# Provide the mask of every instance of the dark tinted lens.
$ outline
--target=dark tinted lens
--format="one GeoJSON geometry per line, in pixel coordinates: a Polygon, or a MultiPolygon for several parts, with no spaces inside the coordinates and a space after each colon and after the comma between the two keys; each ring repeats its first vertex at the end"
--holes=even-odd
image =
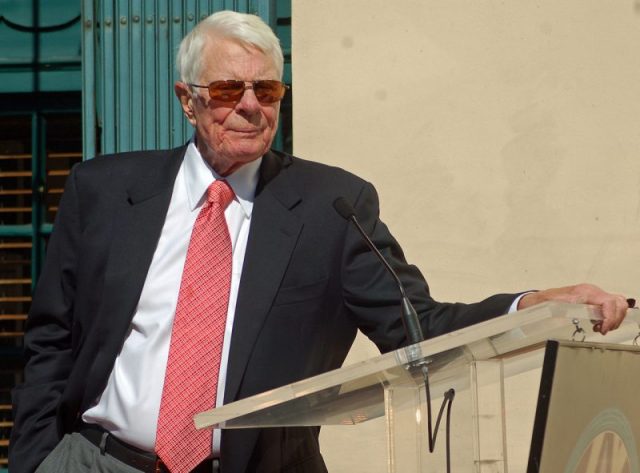
{"type": "MultiPolygon", "coordinates": [[[[224,81],[214,81],[208,85],[209,93],[211,99],[224,102],[235,102],[240,101],[244,93],[246,87],[244,81],[229,80],[224,81]]],[[[260,80],[253,82],[252,87],[258,101],[262,103],[273,103],[282,99],[286,90],[285,84],[275,80],[260,80]]]]}
{"type": "Polygon", "coordinates": [[[245,86],[243,81],[227,80],[229,81],[215,81],[209,84],[209,92],[211,99],[226,102],[232,102],[240,100],[244,92],[245,86]]]}
{"type": "Polygon", "coordinates": [[[276,102],[282,99],[286,90],[284,84],[278,81],[272,80],[261,80],[253,83],[253,90],[259,102],[266,103],[271,103],[276,102]]]}

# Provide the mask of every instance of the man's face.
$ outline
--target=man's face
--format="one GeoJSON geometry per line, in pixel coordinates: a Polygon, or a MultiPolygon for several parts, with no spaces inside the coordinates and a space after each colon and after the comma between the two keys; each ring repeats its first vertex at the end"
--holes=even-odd
{"type": "MultiPolygon", "coordinates": [[[[211,100],[206,89],[195,88],[196,95],[192,95],[192,89],[179,81],[174,88],[187,117],[196,130],[197,144],[200,153],[219,174],[224,176],[230,174],[244,164],[259,158],[269,149],[277,130],[280,103],[262,104],[257,100],[253,90],[247,89],[239,101],[231,103],[211,100]]],[[[231,40],[217,39],[205,45],[198,85],[206,85],[215,80],[239,80],[249,82],[257,80],[280,80],[275,66],[272,60],[256,48],[245,46],[231,40]]]]}

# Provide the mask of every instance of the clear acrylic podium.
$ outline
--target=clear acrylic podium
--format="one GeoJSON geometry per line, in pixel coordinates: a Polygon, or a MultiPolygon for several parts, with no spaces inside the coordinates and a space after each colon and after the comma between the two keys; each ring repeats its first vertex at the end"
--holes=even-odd
{"type": "Polygon", "coordinates": [[[517,313],[503,316],[368,360],[285,386],[196,415],[195,422],[198,428],[230,428],[331,425],[352,425],[385,416],[387,443],[387,472],[426,473],[445,472],[445,456],[446,418],[442,420],[434,454],[428,451],[426,396],[421,371],[412,367],[425,362],[429,369],[434,424],[445,391],[453,388],[456,392],[451,415],[451,455],[453,472],[508,473],[505,426],[504,379],[541,366],[545,341],[549,339],[604,341],[611,343],[633,339],[638,333],[639,311],[631,309],[622,327],[604,337],[592,332],[592,323],[601,318],[596,309],[589,306],[560,303],[546,303],[517,313]]]}

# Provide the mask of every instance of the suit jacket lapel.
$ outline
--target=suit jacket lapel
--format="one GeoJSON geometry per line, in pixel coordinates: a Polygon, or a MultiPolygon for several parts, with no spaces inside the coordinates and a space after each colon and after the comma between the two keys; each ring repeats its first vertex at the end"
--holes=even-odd
{"type": "Polygon", "coordinates": [[[106,266],[103,304],[100,318],[104,335],[101,339],[106,357],[117,353],[124,339],[141,292],[164,222],[171,198],[174,182],[185,152],[186,147],[175,149],[165,160],[158,156],[157,167],[149,168],[149,159],[144,163],[135,163],[142,168],[130,173],[130,182],[126,183],[126,194],[117,205],[112,232],[113,237],[106,266]]]}
{"type": "Polygon", "coordinates": [[[302,200],[289,181],[285,168],[290,164],[290,157],[282,158],[272,153],[267,153],[263,159],[259,184],[257,189],[239,291],[231,342],[225,390],[225,402],[229,402],[236,397],[245,368],[256,340],[274,299],[303,225],[301,221],[290,210],[302,200]]]}

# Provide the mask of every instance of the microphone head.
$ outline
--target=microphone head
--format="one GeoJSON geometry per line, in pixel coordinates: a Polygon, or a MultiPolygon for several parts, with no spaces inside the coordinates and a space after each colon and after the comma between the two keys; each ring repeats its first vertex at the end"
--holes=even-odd
{"type": "Polygon", "coordinates": [[[355,215],[355,211],[352,205],[343,197],[337,197],[333,203],[335,209],[339,215],[348,220],[355,215]]]}

